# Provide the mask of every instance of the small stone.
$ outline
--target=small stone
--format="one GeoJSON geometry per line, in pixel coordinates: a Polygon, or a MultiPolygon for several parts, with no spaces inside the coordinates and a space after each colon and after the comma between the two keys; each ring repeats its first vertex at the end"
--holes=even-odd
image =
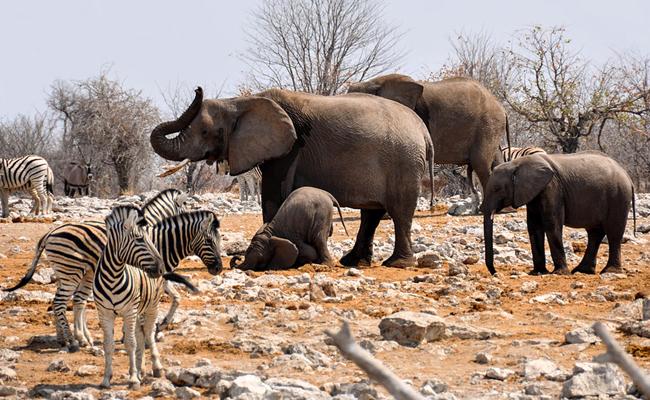
{"type": "Polygon", "coordinates": [[[11,368],[5,366],[1,366],[3,367],[0,367],[0,381],[4,381],[4,382],[16,379],[17,375],[15,370],[11,368]]]}
{"type": "Polygon", "coordinates": [[[523,372],[523,376],[528,379],[533,379],[537,378],[541,376],[550,376],[554,374],[558,370],[558,366],[552,361],[547,359],[542,358],[538,359],[526,360],[524,363],[523,372]]]}
{"type": "Polygon", "coordinates": [[[359,277],[363,276],[363,275],[362,271],[356,268],[349,268],[346,273],[347,276],[359,277]]]}
{"type": "Polygon", "coordinates": [[[169,380],[165,379],[156,379],[151,385],[152,391],[150,394],[154,397],[165,397],[173,395],[175,392],[175,388],[173,384],[169,380]]]}
{"type": "Polygon", "coordinates": [[[468,265],[473,265],[479,262],[479,257],[475,255],[472,255],[467,257],[463,260],[463,264],[468,265]]]}
{"type": "Polygon", "coordinates": [[[75,375],[82,377],[86,377],[96,375],[99,373],[99,369],[97,366],[93,365],[83,365],[79,367],[75,373],[75,375]]]}
{"type": "Polygon", "coordinates": [[[431,251],[427,251],[422,253],[418,256],[417,261],[417,266],[420,268],[439,268],[442,264],[442,260],[440,255],[436,252],[431,251]]]}
{"type": "Polygon", "coordinates": [[[269,388],[258,376],[252,375],[242,375],[233,380],[232,384],[229,390],[229,396],[233,398],[242,395],[247,396],[250,398],[255,398],[263,396],[269,388]]]}
{"type": "Polygon", "coordinates": [[[534,396],[538,396],[543,394],[542,390],[539,384],[530,384],[525,387],[524,391],[526,395],[534,396]]]}
{"type": "Polygon", "coordinates": [[[457,263],[450,263],[449,268],[449,276],[466,275],[468,274],[469,270],[467,266],[463,264],[457,263]]]}
{"type": "Polygon", "coordinates": [[[182,386],[184,387],[180,387],[176,388],[175,392],[176,398],[183,400],[187,400],[195,398],[201,397],[201,393],[191,388],[182,386]]]}
{"type": "Polygon", "coordinates": [[[531,293],[535,291],[538,287],[538,283],[535,281],[527,281],[522,283],[521,290],[522,293],[531,293]]]}
{"type": "Polygon", "coordinates": [[[580,328],[570,331],[565,334],[565,342],[568,344],[580,344],[585,343],[592,344],[600,342],[600,337],[596,336],[592,328],[580,328]]]}
{"type": "Polygon", "coordinates": [[[492,367],[487,370],[485,374],[486,378],[491,379],[499,380],[502,381],[515,374],[515,372],[509,369],[492,367]]]}
{"type": "Polygon", "coordinates": [[[514,235],[511,233],[507,232],[503,232],[494,236],[494,243],[498,245],[503,245],[514,240],[514,235]]]}
{"type": "Polygon", "coordinates": [[[69,372],[71,368],[67,365],[63,359],[59,359],[52,361],[49,365],[46,371],[55,372],[69,372]]]}
{"type": "Polygon", "coordinates": [[[491,363],[492,359],[492,357],[489,353],[485,352],[480,352],[475,355],[475,357],[474,361],[479,364],[487,364],[491,363]]]}

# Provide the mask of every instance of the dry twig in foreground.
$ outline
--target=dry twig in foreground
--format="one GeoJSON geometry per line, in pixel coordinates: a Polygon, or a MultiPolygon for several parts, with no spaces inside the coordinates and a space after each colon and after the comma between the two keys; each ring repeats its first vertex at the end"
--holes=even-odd
{"type": "Polygon", "coordinates": [[[650,380],[638,366],[634,361],[631,356],[626,353],[620,346],[610,333],[605,325],[600,322],[596,322],[593,326],[594,332],[599,336],[606,346],[608,358],[617,365],[630,376],[633,382],[646,399],[650,399],[650,380]]]}
{"type": "Polygon", "coordinates": [[[398,400],[424,400],[424,397],[418,393],[398,377],[378,360],[374,358],[371,354],[361,347],[355,342],[350,330],[349,325],[345,320],[338,334],[328,330],[324,332],[332,338],[336,346],[346,358],[352,361],[359,367],[372,379],[384,386],[393,397],[398,400]]]}

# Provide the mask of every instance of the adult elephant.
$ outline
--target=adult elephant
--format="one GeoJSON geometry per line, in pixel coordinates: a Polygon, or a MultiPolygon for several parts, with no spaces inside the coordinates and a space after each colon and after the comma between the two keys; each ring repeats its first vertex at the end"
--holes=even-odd
{"type": "Polygon", "coordinates": [[[91,171],[91,165],[87,163],[69,162],[64,169],[64,192],[66,196],[74,197],[76,192],[83,196],[89,196],[89,188],[93,175],[91,171]]]}
{"type": "Polygon", "coordinates": [[[292,190],[306,185],[329,191],[343,207],[361,208],[361,223],[353,249],[341,259],[341,263],[348,266],[371,263],[374,233],[385,211],[393,218],[395,229],[395,248],[393,254],[382,264],[392,266],[414,265],[410,236],[410,228],[418,197],[420,179],[424,175],[426,161],[433,158],[433,147],[425,125],[412,110],[392,101],[363,94],[324,96],[274,89],[251,96],[217,100],[202,100],[202,89],[198,88],[192,104],[177,120],[161,123],[151,133],[151,143],[156,153],[169,160],[205,160],[209,163],[228,160],[231,175],[241,174],[259,165],[262,172],[262,205],[264,222],[269,222],[292,190]],[[165,136],[180,131],[177,136],[170,139],[165,136]]]}
{"type": "MultiPolygon", "coordinates": [[[[451,78],[436,82],[417,82],[408,76],[399,74],[390,74],[362,82],[351,84],[348,93],[360,92],[375,95],[396,101],[414,110],[425,123],[431,135],[435,150],[435,162],[439,164],[449,164],[468,165],[468,177],[471,177],[472,171],[476,172],[484,192],[492,169],[502,161],[499,145],[505,132],[509,149],[510,142],[507,115],[502,105],[488,90],[475,80],[463,78],[451,78]]],[[[478,197],[475,204],[478,208],[478,197]]],[[[471,190],[475,193],[473,184],[471,190]]]]}

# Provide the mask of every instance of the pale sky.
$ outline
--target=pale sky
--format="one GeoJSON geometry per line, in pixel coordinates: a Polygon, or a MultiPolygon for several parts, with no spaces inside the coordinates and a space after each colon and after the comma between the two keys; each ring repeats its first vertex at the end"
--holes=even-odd
{"type": "MultiPolygon", "coordinates": [[[[222,96],[233,95],[238,84],[244,80],[248,68],[239,56],[247,47],[243,29],[259,0],[188,0],[182,1],[156,0],[53,0],[2,1],[0,11],[0,119],[12,118],[18,113],[30,114],[46,109],[45,97],[55,79],[76,80],[97,76],[101,70],[110,67],[111,78],[120,80],[128,87],[140,90],[164,110],[160,90],[179,83],[190,86],[202,85],[207,88],[222,88],[222,96]]],[[[447,60],[451,47],[448,39],[460,31],[490,33],[497,42],[512,40],[516,31],[537,24],[545,26],[563,25],[584,57],[601,64],[616,52],[630,51],[650,56],[650,0],[586,1],[557,0],[547,1],[506,0],[443,1],[409,0],[386,0],[386,20],[401,27],[405,33],[400,44],[407,53],[401,71],[419,78],[440,67],[447,60]]]]}

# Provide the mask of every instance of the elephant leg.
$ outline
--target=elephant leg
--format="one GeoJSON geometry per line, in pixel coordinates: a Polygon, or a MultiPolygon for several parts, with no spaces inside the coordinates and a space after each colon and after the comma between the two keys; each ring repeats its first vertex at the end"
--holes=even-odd
{"type": "Polygon", "coordinates": [[[605,267],[600,273],[615,273],[622,272],[621,255],[621,245],[624,234],[625,224],[622,225],[606,231],[609,245],[609,254],[607,263],[605,267]]]}
{"type": "Polygon", "coordinates": [[[373,240],[375,231],[381,219],[386,211],[383,209],[362,209],[360,226],[355,243],[351,251],[340,259],[340,263],[346,266],[371,265],[373,252],[373,240]]]}
{"type": "Polygon", "coordinates": [[[299,253],[296,262],[296,266],[301,266],[305,264],[314,263],[320,263],[320,259],[319,254],[316,248],[307,243],[300,241],[302,242],[295,243],[299,253]]]}
{"type": "MultiPolygon", "coordinates": [[[[491,173],[491,162],[486,159],[482,154],[476,154],[479,152],[474,152],[470,159],[470,164],[468,164],[468,178],[473,169],[474,173],[475,172],[481,185],[482,192],[485,193],[486,191],[486,186],[491,173]]],[[[477,214],[478,212],[480,198],[477,190],[474,186],[472,181],[471,188],[472,194],[475,194],[475,202],[474,206],[477,214]]],[[[467,179],[471,181],[471,177],[467,179]]]]}
{"type": "Polygon", "coordinates": [[[395,232],[395,247],[392,255],[381,264],[387,266],[402,268],[413,266],[417,263],[413,254],[411,238],[411,230],[412,220],[415,209],[415,204],[411,203],[411,207],[399,209],[389,209],[389,213],[393,220],[395,232]]]}
{"type": "Polygon", "coordinates": [[[533,275],[543,275],[549,273],[545,266],[546,262],[544,249],[545,243],[544,229],[541,216],[536,208],[531,203],[527,207],[527,226],[533,261],[533,269],[530,274],[533,275]]]}
{"type": "Polygon", "coordinates": [[[331,236],[331,232],[333,227],[330,223],[330,228],[328,231],[324,231],[316,240],[313,244],[315,248],[318,255],[318,259],[317,262],[330,266],[336,266],[336,261],[331,255],[328,248],[327,243],[327,239],[331,236]]]}
{"type": "Polygon", "coordinates": [[[0,190],[0,200],[2,204],[2,217],[6,219],[9,215],[9,209],[8,200],[9,194],[8,192],[4,190],[0,190]]]}
{"type": "Polygon", "coordinates": [[[559,223],[553,223],[545,227],[545,232],[548,240],[552,258],[553,259],[554,267],[553,274],[565,275],[570,273],[566,263],[566,258],[564,250],[562,233],[563,229],[563,224],[559,223]]]}
{"type": "Polygon", "coordinates": [[[587,229],[588,237],[588,241],[585,253],[581,261],[576,268],[571,271],[573,273],[595,274],[596,270],[596,262],[598,250],[605,234],[604,228],[600,227],[587,229]]]}

